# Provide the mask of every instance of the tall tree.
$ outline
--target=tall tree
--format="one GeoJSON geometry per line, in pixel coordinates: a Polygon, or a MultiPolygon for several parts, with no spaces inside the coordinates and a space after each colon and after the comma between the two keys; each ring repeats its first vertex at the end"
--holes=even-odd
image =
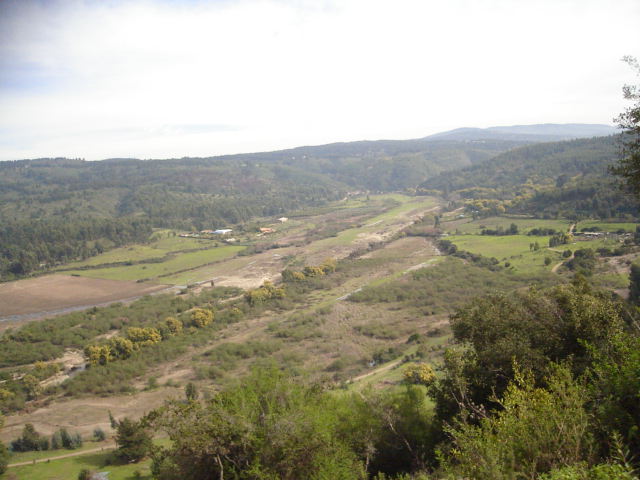
{"type": "MultiPolygon", "coordinates": [[[[624,85],[623,90],[624,98],[635,103],[618,116],[616,120],[624,132],[622,136],[622,157],[617,165],[612,169],[613,173],[621,176],[626,187],[636,194],[640,196],[640,84],[638,85],[624,85]]],[[[640,64],[636,58],[629,56],[622,58],[635,72],[636,76],[640,78],[640,64]]]]}
{"type": "Polygon", "coordinates": [[[152,439],[144,424],[139,421],[135,421],[125,417],[122,421],[117,421],[110,415],[112,426],[115,425],[116,431],[116,441],[118,448],[115,455],[122,461],[126,463],[138,462],[146,456],[151,451],[152,445],[152,439]]]}
{"type": "Polygon", "coordinates": [[[630,273],[629,299],[629,301],[635,305],[640,305],[640,266],[632,263],[630,273]]]}

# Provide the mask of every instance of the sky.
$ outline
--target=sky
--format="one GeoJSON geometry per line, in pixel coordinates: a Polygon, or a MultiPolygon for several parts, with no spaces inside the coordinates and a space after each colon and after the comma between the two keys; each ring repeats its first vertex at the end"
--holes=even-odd
{"type": "Polygon", "coordinates": [[[621,90],[624,83],[638,83],[631,69],[620,60],[625,54],[640,57],[640,2],[636,0],[235,0],[0,0],[0,160],[63,156],[91,160],[117,157],[168,158],[262,151],[340,141],[417,138],[454,128],[543,123],[611,123],[626,106],[621,90]]]}

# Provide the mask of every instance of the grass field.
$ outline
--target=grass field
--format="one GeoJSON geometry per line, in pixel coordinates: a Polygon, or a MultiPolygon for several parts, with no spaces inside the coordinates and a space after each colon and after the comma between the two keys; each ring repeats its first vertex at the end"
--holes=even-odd
{"type": "MultiPolygon", "coordinates": [[[[121,465],[105,465],[110,455],[110,451],[104,451],[60,459],[24,466],[10,468],[0,479],[25,480],[74,480],[78,478],[78,474],[84,469],[100,472],[109,472],[108,480],[126,480],[143,479],[148,480],[152,478],[150,470],[151,460],[146,460],[137,464],[121,465]],[[137,476],[135,472],[140,472],[141,476],[137,476]]],[[[53,452],[45,452],[50,454],[53,452]]]]}
{"type": "MultiPolygon", "coordinates": [[[[215,241],[176,237],[166,229],[155,233],[156,240],[147,245],[135,245],[116,249],[84,261],[65,266],[65,273],[93,278],[136,281],[147,280],[182,285],[208,279],[217,276],[211,268],[198,268],[212,263],[230,259],[245,247],[227,246],[214,247],[215,241]],[[132,262],[134,265],[124,265],[100,267],[101,264],[132,262]],[[157,262],[141,263],[153,259],[162,260],[157,262]]],[[[376,205],[381,206],[390,201],[399,202],[400,205],[390,208],[383,213],[365,221],[363,226],[343,230],[338,235],[313,242],[307,249],[310,253],[319,252],[334,246],[352,245],[359,240],[366,246],[370,240],[375,241],[380,239],[368,237],[390,225],[407,220],[407,215],[415,210],[428,208],[436,205],[436,200],[426,197],[412,197],[399,194],[371,196],[370,201],[352,200],[335,204],[336,209],[342,211],[376,205]]],[[[306,222],[296,226],[301,232],[316,227],[313,216],[306,222]]],[[[271,241],[278,239],[283,232],[271,237],[271,241]]],[[[282,227],[290,234],[291,228],[282,227]]]]}
{"type": "Polygon", "coordinates": [[[629,275],[625,273],[626,274],[614,273],[601,273],[594,275],[594,283],[599,286],[604,288],[617,289],[623,289],[629,287],[629,275]]]}
{"type": "Polygon", "coordinates": [[[336,235],[289,247],[266,251],[260,254],[234,258],[220,263],[162,277],[161,282],[182,285],[215,278],[223,285],[238,286],[242,288],[254,288],[267,278],[277,278],[286,263],[285,258],[293,258],[304,263],[322,262],[327,257],[342,258],[354,250],[388,238],[404,224],[408,223],[415,212],[421,212],[437,205],[436,200],[428,197],[413,197],[397,194],[372,196],[369,201],[359,200],[338,203],[335,207],[342,211],[328,216],[303,218],[296,220],[299,224],[286,232],[284,237],[278,234],[269,237],[270,241],[282,241],[286,244],[295,243],[291,238],[303,239],[305,234],[321,224],[334,221],[344,224],[361,225],[342,230],[336,235]],[[391,200],[401,205],[387,207],[386,211],[367,218],[367,214],[350,215],[346,210],[360,211],[365,207],[372,207],[365,212],[383,210],[384,204],[391,200]],[[350,203],[350,207],[344,209],[344,203],[350,203]],[[247,279],[254,278],[253,283],[247,279]],[[259,284],[254,285],[256,278],[259,284]]]}
{"type": "MultiPolygon", "coordinates": [[[[450,233],[454,233],[456,230],[461,233],[468,234],[479,234],[483,228],[494,229],[500,227],[507,229],[512,223],[518,226],[519,233],[525,234],[534,228],[551,228],[560,231],[568,231],[571,222],[567,220],[551,220],[530,218],[514,217],[489,217],[457,225],[450,233]]],[[[442,225],[447,231],[447,223],[442,225]]]]}
{"type": "Polygon", "coordinates": [[[85,441],[81,447],[73,450],[62,449],[42,451],[22,452],[15,452],[10,455],[9,464],[33,461],[73,453],[77,453],[106,446],[113,444],[107,441],[101,442],[85,441]]]}
{"type": "MultiPolygon", "coordinates": [[[[83,469],[99,472],[109,472],[108,480],[148,480],[152,479],[150,468],[151,460],[147,459],[136,464],[120,465],[109,465],[114,447],[111,441],[103,442],[85,442],[81,448],[74,450],[58,450],[39,452],[30,452],[11,454],[9,464],[50,458],[63,455],[89,451],[85,454],[46,461],[29,465],[10,468],[4,475],[0,475],[0,479],[23,480],[75,480],[83,469]],[[90,452],[99,448],[104,448],[104,451],[90,452]],[[136,472],[140,473],[139,477],[136,472]]],[[[171,441],[167,438],[155,438],[154,444],[160,446],[168,446],[171,441]]]]}
{"type": "Polygon", "coordinates": [[[246,247],[239,246],[223,246],[204,250],[200,250],[193,252],[182,253],[160,263],[136,264],[138,265],[110,267],[86,270],[72,270],[67,273],[94,278],[98,278],[118,280],[128,280],[132,281],[144,279],[158,279],[158,277],[165,276],[202,265],[230,258],[246,247]]]}
{"type": "Polygon", "coordinates": [[[453,235],[446,238],[460,249],[488,257],[494,257],[502,263],[509,262],[514,269],[520,273],[536,273],[546,270],[551,270],[553,262],[549,266],[544,265],[545,257],[551,257],[553,261],[560,261],[555,259],[560,257],[560,253],[548,250],[549,237],[544,237],[521,235],[495,236],[479,235],[453,235]],[[537,251],[530,250],[530,243],[538,242],[541,248],[537,251]]]}
{"type": "Polygon", "coordinates": [[[577,232],[584,228],[588,228],[597,227],[602,231],[607,232],[615,232],[619,230],[624,230],[628,232],[635,232],[637,226],[640,226],[636,223],[612,222],[606,222],[595,220],[589,220],[587,221],[581,221],[577,224],[576,228],[577,232]]]}
{"type": "Polygon", "coordinates": [[[129,262],[136,262],[153,259],[160,259],[173,252],[200,249],[214,246],[215,242],[211,240],[189,238],[185,238],[174,235],[168,230],[162,230],[154,233],[153,237],[155,240],[145,245],[138,244],[114,249],[83,261],[70,263],[61,268],[68,269],[87,267],[116,263],[129,262]]]}

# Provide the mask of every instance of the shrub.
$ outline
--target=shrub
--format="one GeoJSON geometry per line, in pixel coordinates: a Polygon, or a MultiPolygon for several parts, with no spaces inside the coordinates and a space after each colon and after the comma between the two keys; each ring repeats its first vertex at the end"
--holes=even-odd
{"type": "Polygon", "coordinates": [[[404,382],[409,384],[429,386],[435,381],[435,373],[432,367],[425,363],[412,363],[406,367],[403,373],[403,378],[404,382]]]}
{"type": "Polygon", "coordinates": [[[106,439],[106,435],[104,431],[99,427],[98,427],[94,429],[93,433],[93,437],[95,441],[103,441],[106,439]]]}
{"type": "Polygon", "coordinates": [[[214,318],[213,312],[209,310],[200,308],[196,308],[191,311],[191,324],[198,328],[202,328],[207,326],[213,322],[214,318]]]}

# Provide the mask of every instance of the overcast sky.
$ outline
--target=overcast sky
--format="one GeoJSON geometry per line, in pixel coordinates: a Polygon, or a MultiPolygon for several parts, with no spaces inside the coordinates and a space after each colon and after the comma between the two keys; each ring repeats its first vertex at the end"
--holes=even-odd
{"type": "Polygon", "coordinates": [[[620,59],[624,55],[640,56],[640,2],[636,0],[438,0],[355,0],[333,1],[291,0],[232,0],[62,1],[0,0],[0,160],[60,156],[99,159],[111,157],[165,158],[247,152],[361,139],[414,138],[454,128],[539,123],[610,123],[625,106],[621,93],[622,84],[638,81],[620,59]]]}

